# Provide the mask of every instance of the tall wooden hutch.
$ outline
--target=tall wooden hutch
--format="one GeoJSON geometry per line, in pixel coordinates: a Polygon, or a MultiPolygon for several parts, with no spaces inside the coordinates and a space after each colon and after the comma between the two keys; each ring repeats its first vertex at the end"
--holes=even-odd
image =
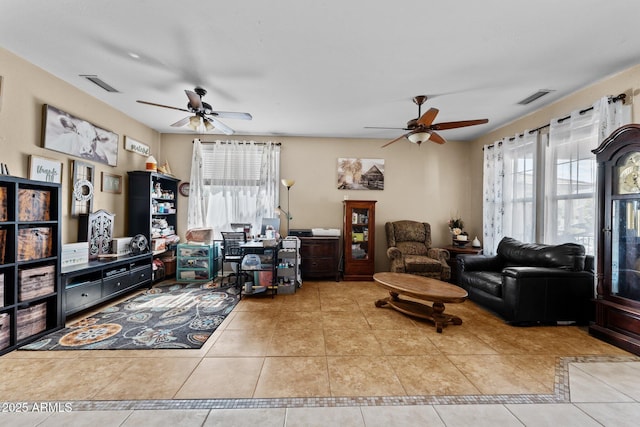
{"type": "Polygon", "coordinates": [[[624,125],[616,130],[595,150],[598,166],[598,200],[597,237],[598,243],[597,266],[596,322],[589,327],[589,332],[597,337],[636,354],[640,355],[640,125],[624,125]]]}
{"type": "Polygon", "coordinates": [[[344,227],[343,231],[344,249],[344,260],[343,271],[345,280],[371,280],[375,270],[375,205],[376,201],[354,200],[344,200],[344,227]]]}

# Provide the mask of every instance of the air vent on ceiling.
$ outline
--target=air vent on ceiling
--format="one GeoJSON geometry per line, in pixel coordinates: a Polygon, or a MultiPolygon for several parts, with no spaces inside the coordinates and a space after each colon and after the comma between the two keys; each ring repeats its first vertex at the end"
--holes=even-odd
{"type": "Polygon", "coordinates": [[[119,92],[119,91],[99,78],[97,75],[80,75],[80,76],[85,78],[103,89],[108,92],[119,92]]]}
{"type": "Polygon", "coordinates": [[[540,90],[520,101],[516,104],[522,105],[526,105],[548,94],[549,93],[554,91],[555,90],[545,89],[540,89],[540,90]]]}

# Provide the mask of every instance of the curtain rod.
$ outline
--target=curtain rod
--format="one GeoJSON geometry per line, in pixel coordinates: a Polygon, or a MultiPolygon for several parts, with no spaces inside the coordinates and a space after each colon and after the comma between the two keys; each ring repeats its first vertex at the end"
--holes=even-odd
{"type": "MultiPolygon", "coordinates": [[[[616,96],[609,96],[608,103],[616,102],[621,101],[624,103],[627,95],[623,93],[616,96]]],[[[550,122],[546,124],[541,126],[534,129],[528,131],[529,134],[532,134],[538,131],[550,126],[550,122]]],[[[580,110],[578,114],[584,114],[589,111],[593,110],[594,106],[590,106],[590,107],[580,110]]],[[[570,118],[572,116],[568,115],[557,120],[560,123],[570,118]]],[[[507,140],[511,141],[515,140],[516,136],[510,138],[507,140]]],[[[526,134],[522,133],[517,137],[522,137],[526,134]]],[[[492,144],[487,147],[492,148],[494,144],[492,144]]],[[[500,140],[497,145],[501,145],[502,143],[500,140]]]]}
{"type": "MultiPolygon", "coordinates": [[[[223,141],[200,141],[202,145],[203,144],[213,144],[215,143],[228,144],[231,142],[223,141]]],[[[265,142],[257,142],[253,142],[256,145],[265,145],[269,143],[265,142]]],[[[251,142],[252,141],[238,141],[238,143],[243,144],[250,144],[251,142]]],[[[274,142],[273,145],[280,146],[283,144],[279,142],[274,142]]]]}

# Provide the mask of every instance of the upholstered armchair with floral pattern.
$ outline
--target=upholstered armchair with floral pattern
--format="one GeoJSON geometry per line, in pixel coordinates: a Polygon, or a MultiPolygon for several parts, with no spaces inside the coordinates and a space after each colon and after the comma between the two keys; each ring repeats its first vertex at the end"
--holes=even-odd
{"type": "Polygon", "coordinates": [[[391,262],[390,272],[413,274],[447,281],[451,275],[451,270],[447,262],[450,256],[449,252],[444,249],[431,247],[431,231],[429,223],[406,220],[385,223],[385,228],[387,240],[387,255],[391,262]]]}

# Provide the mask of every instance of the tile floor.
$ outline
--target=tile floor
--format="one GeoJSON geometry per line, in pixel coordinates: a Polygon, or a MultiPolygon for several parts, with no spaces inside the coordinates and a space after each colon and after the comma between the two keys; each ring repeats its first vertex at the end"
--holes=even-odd
{"type": "Polygon", "coordinates": [[[415,320],[387,308],[376,308],[373,303],[387,293],[372,282],[306,282],[294,295],[282,295],[271,298],[244,298],[201,350],[77,351],[14,351],[0,358],[0,425],[25,426],[142,426],[146,425],[199,426],[227,425],[268,426],[388,426],[577,425],[635,425],[640,414],[640,358],[589,336],[585,328],[570,326],[513,328],[471,302],[446,306],[465,321],[461,326],[449,326],[439,335],[429,322],[415,320]]]}

